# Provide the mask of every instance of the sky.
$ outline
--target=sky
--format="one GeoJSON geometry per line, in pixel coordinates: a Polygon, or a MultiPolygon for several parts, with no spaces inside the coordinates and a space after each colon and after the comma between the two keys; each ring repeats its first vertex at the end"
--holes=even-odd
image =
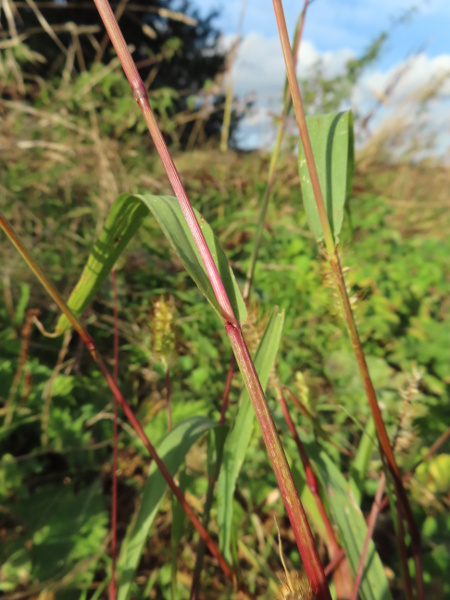
{"type": "MultiPolygon", "coordinates": [[[[398,83],[374,121],[374,128],[395,114],[407,118],[409,109],[407,98],[416,96],[438,78],[444,80],[439,98],[431,103],[420,118],[427,128],[437,132],[435,151],[439,154],[447,154],[449,148],[450,128],[450,62],[450,0],[313,0],[308,8],[297,72],[302,77],[307,77],[317,60],[321,59],[327,75],[338,75],[347,60],[360,56],[372,41],[382,32],[389,32],[389,37],[377,62],[367,70],[352,95],[350,105],[362,112],[370,110],[383,95],[390,83],[398,78],[398,83]],[[407,68],[400,78],[399,74],[406,64],[407,68]]],[[[273,135],[273,115],[281,107],[281,92],[284,80],[284,65],[272,3],[268,0],[191,0],[203,16],[215,9],[220,13],[214,24],[223,32],[223,44],[228,47],[236,35],[243,4],[245,8],[242,24],[242,40],[232,72],[235,95],[240,98],[250,95],[256,99],[253,114],[245,119],[239,135],[240,146],[249,147],[270,145],[273,135]]],[[[283,4],[289,32],[293,31],[303,0],[284,0],[283,4]]]]}

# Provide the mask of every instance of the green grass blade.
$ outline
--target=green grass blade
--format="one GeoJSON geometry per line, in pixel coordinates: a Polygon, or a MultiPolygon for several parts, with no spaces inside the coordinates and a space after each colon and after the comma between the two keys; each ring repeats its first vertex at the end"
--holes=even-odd
{"type": "MultiPolygon", "coordinates": [[[[103,230],[90,255],[84,270],[68,301],[69,306],[78,317],[86,310],[100,287],[109,274],[117,260],[150,211],[151,211],[175,251],[197,285],[220,316],[221,312],[195,243],[176,198],[167,196],[139,195],[121,194],[112,207],[103,230]]],[[[196,216],[218,269],[236,317],[240,323],[246,322],[247,314],[245,304],[226,256],[211,228],[199,213],[195,210],[196,216]]],[[[56,327],[56,333],[63,333],[70,326],[65,316],[61,316],[56,327]]]]}
{"type": "MultiPolygon", "coordinates": [[[[153,462],[144,488],[140,508],[128,530],[126,537],[122,545],[118,562],[118,569],[120,580],[120,586],[118,592],[118,600],[126,600],[129,596],[141,555],[151,527],[158,511],[161,502],[167,490],[167,483],[153,462]]],[[[181,423],[170,432],[157,449],[159,455],[172,475],[176,473],[178,469],[184,462],[186,454],[199,437],[213,428],[218,427],[217,423],[203,417],[194,417],[181,423]]]]}
{"type": "MultiPolygon", "coordinates": [[[[221,318],[221,311],[193,238],[177,201],[174,197],[146,195],[144,196],[135,196],[143,201],[152,212],[170,243],[197,285],[221,318]]],[[[195,211],[196,216],[204,236],[220,275],[235,315],[240,324],[247,320],[247,311],[240,291],[231,268],[225,254],[211,228],[199,213],[195,211]]]]}
{"type": "MultiPolygon", "coordinates": [[[[148,209],[140,200],[127,194],[123,194],[116,199],[111,209],[104,227],[88,258],[87,263],[79,280],[69,298],[67,304],[77,317],[81,316],[92,301],[95,295],[113,268],[117,260],[148,214],[148,209]]],[[[65,315],[61,315],[56,326],[56,332],[61,334],[71,327],[65,315]]]]}
{"type": "MultiPolygon", "coordinates": [[[[329,222],[333,235],[335,244],[337,244],[343,222],[345,203],[351,191],[354,163],[353,136],[353,119],[351,111],[307,117],[307,124],[323,197],[329,222]]],[[[302,144],[299,143],[299,172],[303,200],[308,221],[315,238],[319,241],[323,239],[323,232],[309,175],[302,144]]]]}
{"type": "Polygon", "coordinates": [[[370,417],[360,441],[356,455],[351,466],[351,478],[350,483],[353,494],[358,505],[360,506],[362,498],[364,485],[373,450],[377,445],[376,433],[374,419],[370,417]]]}
{"type": "MultiPolygon", "coordinates": [[[[325,452],[321,451],[319,455],[308,450],[312,459],[314,455],[314,463],[316,471],[322,480],[328,493],[327,498],[334,521],[338,527],[339,533],[353,572],[357,570],[367,530],[366,524],[363,515],[352,494],[350,487],[338,468],[332,461],[325,452]]],[[[370,542],[365,564],[365,569],[359,593],[360,600],[392,600],[388,583],[381,560],[372,541],[370,542]]]]}
{"type": "MultiPolygon", "coordinates": [[[[253,429],[255,416],[251,402],[247,392],[243,392],[233,424],[225,443],[222,462],[218,484],[218,522],[220,547],[227,560],[231,561],[230,544],[233,510],[233,498],[237,479],[244,460],[253,429]]],[[[278,351],[284,320],[284,312],[279,312],[278,308],[274,308],[256,353],[254,362],[263,390],[265,388],[278,351]]]]}

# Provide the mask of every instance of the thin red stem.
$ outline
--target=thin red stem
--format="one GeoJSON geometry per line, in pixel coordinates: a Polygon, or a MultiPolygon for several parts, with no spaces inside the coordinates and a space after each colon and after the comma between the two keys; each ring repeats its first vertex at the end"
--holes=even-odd
{"type": "Polygon", "coordinates": [[[333,551],[332,557],[340,550],[332,526],[330,522],[318,490],[318,486],[313,469],[308,456],[290,415],[288,407],[282,391],[280,389],[280,394],[279,399],[283,415],[289,430],[296,444],[303,466],[307,483],[310,490],[313,495],[323,522],[333,551]]]}
{"type": "Polygon", "coordinates": [[[226,329],[239,367],[251,399],[267,450],[278,484],[298,547],[303,565],[312,590],[317,600],[331,600],[329,588],[310,528],[287,462],[281,442],[271,415],[253,363],[243,337],[241,329],[227,324],[226,329]]]}
{"type": "Polygon", "coordinates": [[[296,489],[261,386],[238,323],[210,252],[183,187],[180,178],[156,121],[148,99],[147,92],[131,56],[116,20],[107,0],[94,0],[122,64],[135,98],[139,105],[193,237],[203,262],[220,308],[228,335],[254,407],[272,464],[280,485],[280,489],[291,523],[310,584],[319,600],[331,600],[328,586],[300,500],[296,489]]]}
{"type": "Polygon", "coordinates": [[[286,67],[286,72],[293,104],[309,174],[316,201],[319,216],[324,236],[324,240],[328,251],[331,254],[334,248],[334,242],[325,207],[313,154],[308,130],[295,70],[294,58],[292,52],[281,0],[273,0],[273,4],[286,67]]]}
{"type": "MultiPolygon", "coordinates": [[[[305,117],[292,54],[281,0],[273,0],[273,4],[276,18],[296,117],[312,187],[314,192],[318,212],[328,256],[333,273],[342,300],[346,320],[355,354],[375,423],[380,446],[380,452],[385,456],[390,471],[394,480],[398,504],[407,523],[410,532],[416,571],[416,577],[418,596],[420,600],[424,600],[423,575],[422,571],[420,545],[420,535],[410,506],[387,434],[378,404],[374,388],[368,370],[349,300],[337,252],[326,212],[315,163],[305,117]]],[[[405,552],[404,542],[399,538],[399,552],[405,552]]]]}
{"type": "Polygon", "coordinates": [[[171,398],[171,394],[170,375],[169,368],[167,364],[166,369],[165,376],[166,398],[167,409],[168,421],[168,431],[170,432],[172,429],[172,419],[171,398]]]}

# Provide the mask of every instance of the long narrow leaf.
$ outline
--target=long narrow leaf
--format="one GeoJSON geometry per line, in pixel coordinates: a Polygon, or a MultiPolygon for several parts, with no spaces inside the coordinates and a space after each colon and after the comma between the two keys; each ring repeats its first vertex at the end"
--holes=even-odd
{"type": "MultiPolygon", "coordinates": [[[[353,138],[353,120],[351,111],[307,117],[307,123],[310,139],[328,219],[334,239],[336,245],[343,222],[345,202],[351,190],[354,165],[353,138]]],[[[299,167],[301,190],[306,213],[311,230],[318,241],[323,239],[323,232],[317,208],[315,196],[311,182],[302,145],[300,142],[299,149],[299,167]]]]}
{"type": "MultiPolygon", "coordinates": [[[[197,285],[220,316],[221,312],[205,268],[192,236],[176,198],[168,196],[140,195],[121,194],[115,202],[110,212],[103,230],[91,253],[81,276],[68,301],[69,306],[78,317],[86,310],[117,260],[150,211],[156,219],[173,248],[197,285]]],[[[237,320],[241,323],[245,322],[247,315],[245,304],[226,256],[211,228],[199,213],[195,210],[197,218],[221,277],[237,320]]],[[[70,326],[64,314],[57,323],[56,331],[61,334],[70,326]]]]}
{"type": "MultiPolygon", "coordinates": [[[[255,415],[248,393],[244,392],[241,397],[240,404],[231,429],[225,443],[222,464],[219,476],[218,487],[218,522],[220,547],[227,560],[231,561],[230,543],[233,511],[233,498],[237,479],[244,460],[248,445],[252,434],[255,419],[255,415]]],[[[263,390],[265,388],[278,351],[284,320],[284,312],[279,312],[277,308],[274,308],[256,353],[254,362],[263,390]]]]}
{"type": "MultiPolygon", "coordinates": [[[[120,585],[118,593],[118,600],[125,600],[129,597],[136,570],[146,541],[162,500],[167,490],[167,484],[153,462],[150,468],[149,476],[145,484],[139,511],[129,528],[125,539],[122,545],[118,565],[118,570],[120,578],[120,585]]],[[[200,436],[213,428],[218,427],[217,423],[203,417],[195,417],[182,422],[170,432],[157,449],[159,455],[173,476],[183,462],[188,451],[200,436]]]]}
{"type": "MultiPolygon", "coordinates": [[[[327,498],[334,521],[338,527],[341,539],[354,574],[357,569],[367,531],[367,527],[363,515],[352,494],[351,489],[341,472],[325,452],[315,453],[309,448],[308,453],[313,459],[315,467],[327,490],[327,498]]],[[[381,560],[372,541],[370,542],[365,565],[365,570],[359,593],[361,600],[392,600],[388,583],[381,560]]]]}

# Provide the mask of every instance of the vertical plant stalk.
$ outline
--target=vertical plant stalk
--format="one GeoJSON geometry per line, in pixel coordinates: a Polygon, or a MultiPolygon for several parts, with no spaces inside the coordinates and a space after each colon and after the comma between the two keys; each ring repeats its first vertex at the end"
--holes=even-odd
{"type": "MultiPolygon", "coordinates": [[[[118,492],[117,472],[118,462],[118,405],[116,397],[114,395],[113,442],[112,479],[111,529],[111,557],[112,561],[111,565],[110,600],[116,600],[116,581],[117,541],[117,514],[118,492]]],[[[118,384],[119,346],[118,317],[118,304],[116,278],[116,272],[113,268],[111,272],[111,282],[113,294],[113,307],[114,329],[113,347],[114,353],[114,381],[118,384]]]]}
{"type": "MultiPolygon", "coordinates": [[[[249,267],[247,272],[243,295],[245,301],[249,300],[251,292],[258,255],[261,244],[263,230],[269,202],[274,182],[275,169],[277,164],[287,116],[289,109],[291,97],[287,77],[286,80],[283,104],[280,115],[275,144],[272,151],[267,180],[253,247],[249,267]]],[[[294,69],[297,62],[298,53],[302,37],[307,7],[310,0],[305,0],[303,9],[299,16],[295,31],[292,52],[294,60],[294,69]]]]}
{"type": "MultiPolygon", "coordinates": [[[[288,428],[296,444],[301,459],[305,474],[306,481],[313,496],[327,534],[328,539],[326,540],[330,555],[331,561],[340,554],[340,548],[320,495],[316,478],[308,456],[290,415],[289,410],[282,389],[279,389],[279,399],[282,412],[288,428]]],[[[335,576],[334,580],[336,591],[338,597],[346,597],[352,583],[353,578],[351,572],[348,561],[339,565],[339,569],[335,570],[335,576]]]]}
{"type": "Polygon", "coordinates": [[[227,333],[255,411],[293,530],[303,564],[312,589],[318,600],[331,600],[328,585],[308,523],[302,506],[280,441],[248,349],[245,343],[240,325],[236,318],[212,257],[187,196],[169,151],[157,124],[150,105],[146,89],[138,72],[110,6],[107,0],[94,0],[98,10],[121,62],[135,98],[139,105],[179,203],[202,259],[221,311],[227,333]]]}
{"type": "Polygon", "coordinates": [[[22,378],[28,357],[30,339],[33,327],[33,319],[39,315],[40,311],[37,309],[29,309],[26,314],[25,322],[21,330],[21,346],[18,367],[13,379],[7,401],[6,400],[4,411],[6,415],[5,422],[5,428],[7,429],[11,424],[14,412],[14,399],[22,378]]]}
{"type": "Polygon", "coordinates": [[[98,351],[95,342],[78,317],[72,312],[56,289],[33,258],[28,250],[19,238],[5,217],[0,212],[0,226],[40,282],[43,287],[59,308],[65,315],[82,340],[105,379],[114,396],[124,411],[125,415],[157,466],[172,492],[180,503],[187,516],[204,541],[209,550],[226,576],[234,585],[248,596],[252,597],[244,585],[237,586],[235,573],[222,554],[220,550],[195,513],[178,486],[154,447],[151,443],[135,414],[128,404],[98,351]]]}
{"type": "Polygon", "coordinates": [[[370,514],[367,521],[367,531],[362,550],[355,578],[354,586],[351,595],[350,600],[358,600],[358,594],[364,572],[365,563],[370,541],[373,535],[378,515],[380,511],[382,497],[383,495],[386,481],[384,473],[382,473],[380,479],[378,487],[370,514]]]}
{"type": "Polygon", "coordinates": [[[380,448],[380,452],[384,455],[395,485],[398,504],[407,523],[410,532],[415,565],[418,599],[424,600],[424,593],[420,546],[420,536],[402,481],[401,477],[387,433],[370,376],[349,300],[337,251],[326,212],[305,118],[298,82],[296,77],[283,8],[281,0],[273,0],[273,4],[277,22],[293,103],[309,173],[318,211],[330,264],[343,306],[345,318],[356,358],[376,427],[380,448]]]}
{"type": "Polygon", "coordinates": [[[230,339],[236,359],[251,399],[270,459],[273,466],[281,494],[283,498],[307,577],[313,592],[318,600],[331,598],[327,582],[307,519],[291,474],[276,428],[269,410],[252,361],[241,330],[227,324],[226,329],[230,339]]]}
{"type": "MultiPolygon", "coordinates": [[[[331,267],[335,278],[335,282],[341,297],[345,320],[348,328],[353,348],[376,427],[380,449],[380,453],[384,456],[388,469],[393,479],[399,512],[399,527],[403,517],[406,521],[411,538],[411,545],[415,566],[417,593],[419,600],[425,600],[421,554],[421,539],[403,483],[401,474],[396,463],[394,454],[384,423],[374,387],[368,368],[346,288],[338,253],[336,248],[333,255],[329,257],[331,267]]],[[[406,556],[406,551],[404,535],[398,534],[399,552],[401,556],[406,556]]],[[[409,570],[404,568],[406,590],[411,587],[409,570]]]]}
{"type": "Polygon", "coordinates": [[[308,456],[289,413],[288,407],[282,391],[280,389],[280,394],[279,399],[282,412],[288,428],[296,444],[303,466],[307,483],[310,490],[313,495],[325,528],[333,549],[333,557],[339,550],[339,548],[333,529],[318,491],[318,485],[308,456]]]}

